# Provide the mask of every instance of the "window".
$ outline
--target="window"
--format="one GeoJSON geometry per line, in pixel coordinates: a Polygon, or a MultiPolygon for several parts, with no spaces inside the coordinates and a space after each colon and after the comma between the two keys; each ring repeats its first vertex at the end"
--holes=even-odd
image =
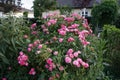
{"type": "Polygon", "coordinates": [[[85,12],[86,15],[88,15],[88,12],[85,12]]]}
{"type": "Polygon", "coordinates": [[[85,17],[89,16],[88,15],[88,12],[85,12],[85,17]]]}
{"type": "Polygon", "coordinates": [[[82,12],[82,16],[87,17],[88,16],[88,12],[86,11],[87,12],[82,12]]]}

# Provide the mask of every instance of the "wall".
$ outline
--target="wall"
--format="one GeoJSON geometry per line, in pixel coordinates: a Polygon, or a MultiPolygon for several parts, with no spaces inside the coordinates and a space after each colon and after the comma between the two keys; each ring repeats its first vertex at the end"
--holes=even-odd
{"type": "MultiPolygon", "coordinates": [[[[12,14],[17,17],[22,17],[24,12],[23,11],[21,12],[16,12],[12,14]]],[[[28,18],[34,18],[34,13],[32,12],[28,12],[28,18]]]]}
{"type": "MultiPolygon", "coordinates": [[[[72,13],[76,13],[81,15],[81,16],[85,15],[85,11],[86,12],[88,13],[87,16],[90,17],[91,17],[91,9],[87,9],[86,8],[82,9],[74,9],[73,8],[72,13]],[[84,14],[81,13],[83,13],[84,11],[84,14]]],[[[58,10],[56,10],[54,11],[43,12],[42,14],[42,17],[44,17],[48,15],[49,14],[56,13],[60,14],[60,11],[58,10]]]]}
{"type": "Polygon", "coordinates": [[[72,10],[72,13],[77,13],[81,15],[81,16],[86,14],[83,12],[88,12],[88,15],[86,16],[90,17],[91,15],[91,9],[87,9],[83,8],[85,9],[76,9],[72,10]],[[82,13],[83,13],[83,14],[82,15],[82,13]]]}
{"type": "Polygon", "coordinates": [[[42,17],[45,17],[50,14],[57,13],[55,14],[60,14],[60,11],[59,10],[55,10],[53,11],[43,12],[42,15],[42,17]]]}

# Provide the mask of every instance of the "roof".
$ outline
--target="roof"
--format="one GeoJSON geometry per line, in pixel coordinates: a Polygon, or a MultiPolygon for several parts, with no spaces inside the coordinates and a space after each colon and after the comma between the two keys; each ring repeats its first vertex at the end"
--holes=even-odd
{"type": "Polygon", "coordinates": [[[84,7],[89,8],[93,7],[94,4],[98,4],[102,1],[100,0],[57,0],[58,5],[61,6],[67,6],[75,8],[83,8],[84,7]]]}
{"type": "Polygon", "coordinates": [[[21,8],[21,12],[22,11],[26,12],[24,11],[28,12],[32,12],[34,11],[29,9],[23,8],[21,8]]]}
{"type": "Polygon", "coordinates": [[[22,7],[18,10],[13,12],[26,12],[33,13],[33,10],[27,9],[22,7]]]}

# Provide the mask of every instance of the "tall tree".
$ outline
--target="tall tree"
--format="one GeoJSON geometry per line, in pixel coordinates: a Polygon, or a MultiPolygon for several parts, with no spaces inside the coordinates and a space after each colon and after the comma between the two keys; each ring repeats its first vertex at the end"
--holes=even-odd
{"type": "Polygon", "coordinates": [[[118,12],[118,7],[117,0],[103,0],[101,3],[101,4],[94,6],[92,10],[92,14],[94,21],[94,23],[98,24],[99,26],[103,26],[105,24],[112,24],[115,19],[118,12]]]}
{"type": "Polygon", "coordinates": [[[55,9],[56,7],[56,1],[54,0],[34,0],[34,7],[33,5],[34,11],[34,16],[37,17],[41,17],[42,16],[42,12],[44,12],[48,10],[55,9]]]}

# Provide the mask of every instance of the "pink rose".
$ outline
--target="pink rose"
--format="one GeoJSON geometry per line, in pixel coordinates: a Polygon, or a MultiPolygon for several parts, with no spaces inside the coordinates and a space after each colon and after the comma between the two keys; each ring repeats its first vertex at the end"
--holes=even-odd
{"type": "Polygon", "coordinates": [[[67,63],[71,63],[72,59],[69,57],[65,57],[65,62],[67,63]]]}
{"type": "Polygon", "coordinates": [[[71,58],[74,58],[74,55],[71,53],[67,55],[71,58]]]}
{"type": "Polygon", "coordinates": [[[46,29],[46,26],[45,25],[41,25],[42,30],[43,29],[46,29]]]}
{"type": "Polygon", "coordinates": [[[32,49],[31,48],[27,48],[27,51],[30,52],[31,52],[32,49]]]}
{"type": "Polygon", "coordinates": [[[83,62],[81,58],[77,58],[77,61],[81,64],[83,62]]]}
{"type": "Polygon", "coordinates": [[[79,55],[80,53],[81,55],[81,51],[77,51],[79,55]]]}
{"type": "Polygon", "coordinates": [[[28,60],[28,56],[24,54],[21,56],[23,58],[21,59],[25,61],[28,60]]]}
{"type": "Polygon", "coordinates": [[[21,50],[19,53],[20,56],[24,54],[21,50]]]}
{"type": "Polygon", "coordinates": [[[67,56],[69,54],[72,54],[74,52],[73,49],[69,49],[67,52],[67,56]]]}
{"type": "Polygon", "coordinates": [[[2,80],[7,80],[7,78],[2,78],[2,80]]]}
{"type": "Polygon", "coordinates": [[[80,64],[79,63],[77,60],[74,60],[73,62],[73,66],[74,65],[76,66],[80,64]]]}
{"type": "Polygon", "coordinates": [[[59,38],[59,41],[60,43],[63,42],[63,38],[59,38]]]}
{"type": "Polygon", "coordinates": [[[43,32],[48,32],[48,29],[43,29],[43,32]]]}
{"type": "Polygon", "coordinates": [[[70,26],[73,28],[76,28],[80,25],[78,24],[74,24],[70,26]]]}
{"type": "Polygon", "coordinates": [[[58,51],[56,51],[52,53],[55,55],[58,55],[58,51]]]}
{"type": "Polygon", "coordinates": [[[36,27],[36,23],[35,23],[31,25],[31,29],[34,29],[36,27]]]}
{"type": "Polygon", "coordinates": [[[49,68],[49,67],[46,63],[45,68],[49,68]]]}
{"type": "Polygon", "coordinates": [[[47,80],[54,80],[54,77],[49,77],[49,79],[47,80]]]}
{"type": "Polygon", "coordinates": [[[62,67],[61,65],[59,68],[60,71],[63,71],[64,69],[63,65],[62,67]]]}
{"type": "Polygon", "coordinates": [[[45,41],[45,44],[49,44],[48,40],[46,43],[45,41]]]}
{"type": "Polygon", "coordinates": [[[82,43],[84,46],[85,47],[90,44],[90,42],[84,41],[82,43]]]}
{"type": "Polygon", "coordinates": [[[47,26],[50,26],[52,24],[49,22],[48,21],[47,26]]]}
{"type": "Polygon", "coordinates": [[[73,22],[75,19],[72,17],[66,17],[64,20],[68,22],[73,22]]]}
{"type": "Polygon", "coordinates": [[[20,52],[20,54],[17,59],[19,64],[22,66],[28,66],[28,61],[27,63],[28,59],[28,56],[26,55],[22,52],[20,52]]]}
{"type": "Polygon", "coordinates": [[[55,42],[57,39],[57,37],[55,36],[52,38],[55,42]]]}
{"type": "Polygon", "coordinates": [[[45,61],[49,64],[52,64],[52,60],[53,59],[49,58],[45,61]]]}
{"type": "Polygon", "coordinates": [[[48,70],[51,71],[53,70],[53,67],[49,67],[48,70]]]}
{"type": "Polygon", "coordinates": [[[34,42],[33,46],[34,44],[34,47],[39,43],[35,41],[34,42]]]}
{"type": "Polygon", "coordinates": [[[28,37],[28,35],[24,35],[24,38],[27,39],[28,37]]]}
{"type": "Polygon", "coordinates": [[[32,48],[33,46],[33,44],[29,44],[28,47],[32,48]]]}
{"type": "Polygon", "coordinates": [[[56,24],[57,21],[53,19],[52,19],[48,21],[52,24],[56,24]]]}
{"type": "Polygon", "coordinates": [[[73,42],[74,40],[74,38],[70,37],[68,38],[68,42],[73,42]]]}
{"type": "Polygon", "coordinates": [[[79,53],[78,52],[74,52],[73,56],[74,54],[74,57],[78,57],[79,53]]]}
{"type": "Polygon", "coordinates": [[[66,35],[66,31],[60,30],[59,33],[60,35],[65,36],[66,35]]]}
{"type": "Polygon", "coordinates": [[[57,72],[55,76],[58,78],[60,77],[60,76],[57,72]]]}
{"type": "Polygon", "coordinates": [[[41,49],[42,48],[42,44],[39,44],[38,47],[38,49],[41,49]]]}
{"type": "Polygon", "coordinates": [[[37,33],[37,31],[33,31],[30,33],[36,35],[37,33]]]}
{"type": "Polygon", "coordinates": [[[88,68],[89,66],[89,64],[84,62],[82,62],[82,66],[85,68],[88,68]]]}
{"type": "Polygon", "coordinates": [[[36,73],[35,69],[33,68],[31,68],[31,70],[29,72],[30,75],[35,75],[36,73]]]}

